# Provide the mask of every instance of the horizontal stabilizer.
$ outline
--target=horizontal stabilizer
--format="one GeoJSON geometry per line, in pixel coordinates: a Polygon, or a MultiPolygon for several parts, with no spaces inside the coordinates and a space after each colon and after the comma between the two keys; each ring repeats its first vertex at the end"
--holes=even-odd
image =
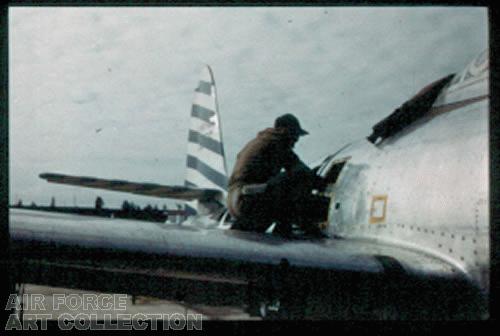
{"type": "Polygon", "coordinates": [[[53,183],[67,184],[76,186],[115,191],[162,198],[170,198],[186,200],[197,200],[204,201],[212,199],[220,198],[222,191],[214,189],[195,188],[183,186],[168,186],[151,183],[141,183],[118,180],[111,180],[92,177],[74,176],[50,173],[42,173],[39,177],[53,183]]]}

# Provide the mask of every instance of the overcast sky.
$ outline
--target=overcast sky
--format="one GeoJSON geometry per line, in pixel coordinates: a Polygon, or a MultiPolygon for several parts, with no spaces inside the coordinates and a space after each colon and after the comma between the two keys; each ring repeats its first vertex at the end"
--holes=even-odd
{"type": "Polygon", "coordinates": [[[309,134],[296,145],[296,152],[307,162],[312,162],[350,142],[370,134],[373,125],[391,112],[425,85],[447,74],[460,71],[468,62],[488,46],[488,18],[486,9],[477,7],[405,7],[351,8],[347,7],[199,8],[73,8],[11,7],[9,13],[10,123],[10,203],[22,199],[24,203],[49,204],[53,195],[57,205],[93,205],[97,195],[103,196],[106,207],[119,207],[125,198],[140,204],[174,205],[166,200],[52,184],[38,178],[42,171],[179,185],[184,181],[188,128],[193,92],[204,64],[211,65],[216,80],[228,168],[233,168],[237,151],[261,129],[271,126],[276,117],[287,112],[295,113],[309,134]]]}

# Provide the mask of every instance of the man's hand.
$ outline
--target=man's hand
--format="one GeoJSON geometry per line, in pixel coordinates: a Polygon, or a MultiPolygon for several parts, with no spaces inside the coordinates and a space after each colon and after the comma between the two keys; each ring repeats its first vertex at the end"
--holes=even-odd
{"type": "Polygon", "coordinates": [[[328,183],[327,183],[326,179],[322,178],[321,176],[315,175],[315,177],[313,183],[313,189],[316,189],[320,191],[324,191],[328,183]]]}

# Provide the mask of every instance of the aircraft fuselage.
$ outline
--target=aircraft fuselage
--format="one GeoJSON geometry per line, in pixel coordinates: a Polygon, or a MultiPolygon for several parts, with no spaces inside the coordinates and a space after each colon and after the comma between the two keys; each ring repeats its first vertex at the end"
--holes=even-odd
{"type": "Polygon", "coordinates": [[[472,281],[485,292],[489,292],[489,182],[488,117],[489,109],[488,90],[488,63],[483,53],[463,72],[455,76],[452,82],[440,95],[427,115],[395,135],[375,144],[365,140],[350,144],[323,163],[323,175],[327,174],[333,162],[345,162],[335,182],[327,190],[331,200],[326,231],[331,235],[349,238],[366,238],[417,250],[449,262],[469,276],[472,281]]]}

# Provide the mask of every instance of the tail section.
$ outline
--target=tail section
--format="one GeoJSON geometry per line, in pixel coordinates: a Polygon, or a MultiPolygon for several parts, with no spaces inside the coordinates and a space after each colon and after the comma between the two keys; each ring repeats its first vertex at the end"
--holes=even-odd
{"type": "MultiPolygon", "coordinates": [[[[185,186],[196,188],[207,188],[220,190],[224,196],[227,190],[227,172],[222,135],[222,131],[219,116],[216,87],[212,71],[210,67],[206,65],[203,70],[198,86],[195,90],[194,98],[191,113],[190,127],[188,136],[187,167],[185,186]]],[[[186,202],[186,211],[191,214],[199,213],[204,215],[211,210],[209,205],[201,201],[186,202]]],[[[225,196],[218,201],[223,204],[225,200],[225,196]]]]}
{"type": "Polygon", "coordinates": [[[159,185],[154,183],[134,182],[129,181],[82,176],[67,175],[55,173],[46,173],[40,174],[40,178],[45,179],[49,182],[98,189],[130,193],[146,196],[186,200],[186,211],[190,214],[208,215],[206,219],[217,218],[224,212],[227,187],[227,171],[222,136],[221,126],[219,118],[215,83],[211,68],[207,65],[203,70],[201,79],[195,91],[194,100],[191,112],[191,123],[188,136],[187,165],[187,172],[184,186],[159,185]]]}

